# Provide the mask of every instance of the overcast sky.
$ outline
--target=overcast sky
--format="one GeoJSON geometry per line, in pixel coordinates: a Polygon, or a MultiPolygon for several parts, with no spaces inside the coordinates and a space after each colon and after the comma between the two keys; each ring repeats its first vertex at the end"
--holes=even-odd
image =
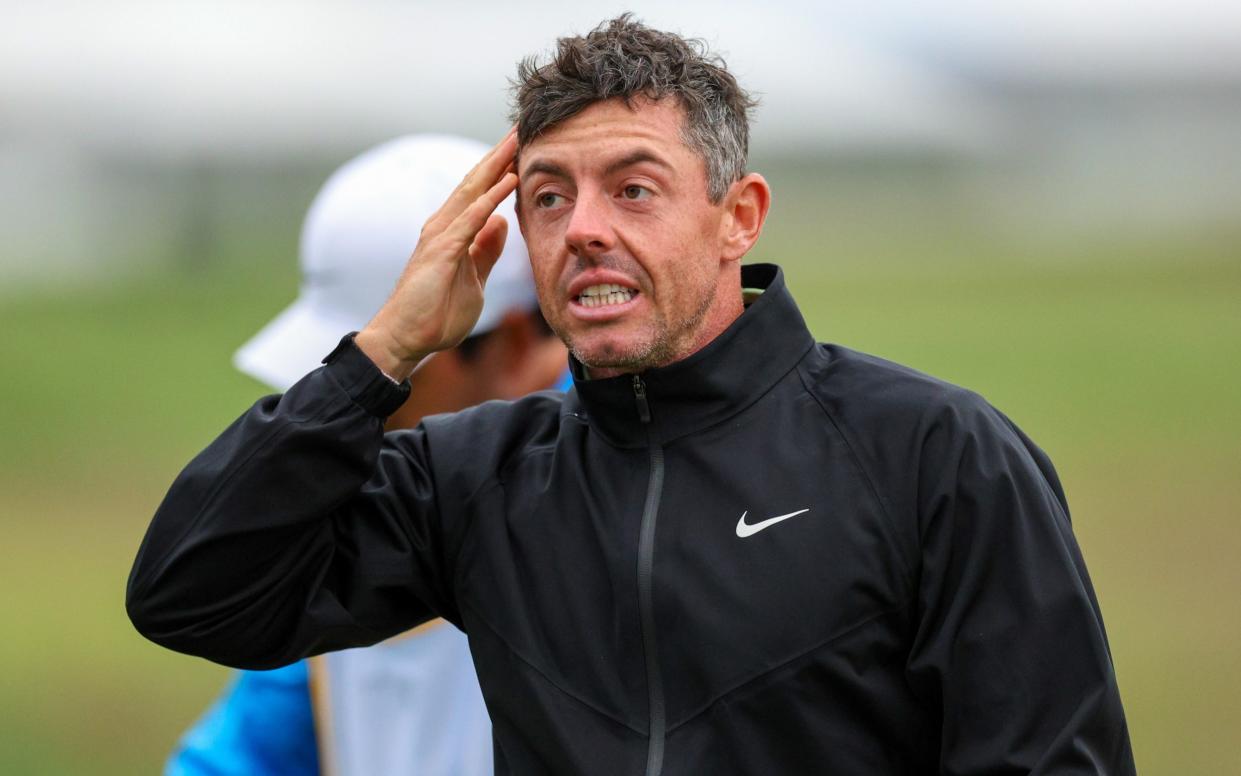
{"type": "Polygon", "coordinates": [[[0,2],[0,129],[11,136],[25,134],[165,155],[307,153],[357,147],[359,142],[413,129],[496,135],[505,127],[506,82],[518,57],[547,50],[558,35],[585,31],[602,19],[629,8],[650,24],[705,38],[724,55],[742,82],[764,98],[755,134],[757,146],[801,143],[950,145],[986,142],[989,118],[961,74],[1030,81],[1241,78],[1241,3],[1171,0],[1152,2],[1009,0],[1003,2],[833,3],[769,0],[761,3],[697,2],[477,2],[467,3],[307,2],[187,3],[185,2],[0,2]]]}

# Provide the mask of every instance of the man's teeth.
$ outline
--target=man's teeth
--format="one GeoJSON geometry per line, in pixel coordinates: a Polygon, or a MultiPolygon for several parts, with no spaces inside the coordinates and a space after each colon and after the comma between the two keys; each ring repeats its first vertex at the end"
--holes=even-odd
{"type": "Polygon", "coordinates": [[[588,287],[581,292],[578,298],[579,303],[585,307],[595,307],[619,304],[629,301],[635,295],[636,291],[616,284],[599,284],[588,287]]]}

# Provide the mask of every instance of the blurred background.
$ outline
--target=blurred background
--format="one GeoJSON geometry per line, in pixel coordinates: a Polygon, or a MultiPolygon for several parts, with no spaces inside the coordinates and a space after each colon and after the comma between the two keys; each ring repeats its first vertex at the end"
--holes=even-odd
{"type": "Polygon", "coordinates": [[[179,468],[264,390],[229,366],[232,351],[296,296],[299,222],[318,186],[337,165],[374,143],[410,131],[440,131],[496,139],[507,129],[507,82],[517,60],[628,8],[651,25],[705,38],[763,101],[753,129],[752,165],[774,184],[774,212],[752,259],[780,261],[817,337],[880,354],[980,391],[1046,448],[1059,467],[1105,616],[1140,771],[1150,774],[1241,773],[1241,627],[1236,616],[1241,567],[1241,5],[1202,0],[847,3],[610,2],[134,3],[0,2],[0,364],[0,619],[0,774],[153,774],[179,735],[222,686],[227,670],[154,647],[135,634],[122,611],[125,578],[149,516],[179,468]]]}

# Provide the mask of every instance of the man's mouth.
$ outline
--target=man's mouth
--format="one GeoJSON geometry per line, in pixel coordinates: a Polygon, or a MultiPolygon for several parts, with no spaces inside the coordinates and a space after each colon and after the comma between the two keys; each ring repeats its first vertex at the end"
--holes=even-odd
{"type": "Polygon", "coordinates": [[[575,300],[584,307],[593,308],[623,304],[631,300],[638,292],[632,289],[616,284],[605,284],[592,285],[584,288],[575,300]]]}

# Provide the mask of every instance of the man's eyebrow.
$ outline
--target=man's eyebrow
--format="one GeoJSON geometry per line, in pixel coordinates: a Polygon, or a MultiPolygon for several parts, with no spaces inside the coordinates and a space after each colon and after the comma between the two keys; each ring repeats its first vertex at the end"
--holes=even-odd
{"type": "Polygon", "coordinates": [[[671,171],[672,166],[661,157],[646,149],[638,149],[608,164],[604,172],[606,177],[626,168],[643,163],[652,163],[671,171]]]}
{"type": "MultiPolygon", "coordinates": [[[[672,166],[660,156],[646,149],[637,149],[609,163],[604,171],[604,176],[609,176],[621,170],[638,164],[649,163],[671,170],[672,166]]],[[[537,159],[519,173],[521,177],[531,176],[537,173],[542,173],[566,180],[572,178],[567,170],[559,164],[545,160],[537,159]]]]}
{"type": "Polygon", "coordinates": [[[569,179],[570,177],[566,169],[559,165],[549,161],[539,160],[535,160],[524,170],[519,173],[522,178],[538,173],[544,173],[558,178],[569,179]]]}

